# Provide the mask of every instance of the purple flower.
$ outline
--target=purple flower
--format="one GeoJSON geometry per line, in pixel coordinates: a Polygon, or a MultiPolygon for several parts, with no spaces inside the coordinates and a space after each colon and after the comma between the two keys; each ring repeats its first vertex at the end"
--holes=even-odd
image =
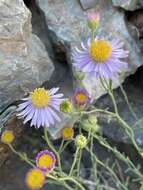
{"type": "Polygon", "coordinates": [[[76,88],[76,89],[73,96],[73,101],[74,101],[76,105],[80,106],[84,106],[88,104],[90,101],[90,96],[86,89],[82,88],[76,88]]]}
{"type": "Polygon", "coordinates": [[[122,49],[123,45],[123,43],[118,40],[115,39],[110,42],[103,39],[95,39],[92,41],[88,38],[87,44],[81,43],[82,50],[79,50],[77,47],[73,53],[73,55],[74,65],[76,69],[85,73],[88,73],[89,76],[94,76],[94,74],[97,78],[102,77],[108,79],[115,79],[122,70],[123,69],[127,69],[128,65],[127,63],[119,59],[128,57],[128,51],[126,51],[122,49]]]}
{"type": "Polygon", "coordinates": [[[37,168],[38,168],[44,171],[49,171],[53,169],[54,169],[56,163],[56,159],[54,154],[48,150],[44,150],[42,151],[41,151],[37,154],[36,159],[36,164],[37,168]]]}
{"type": "Polygon", "coordinates": [[[25,103],[21,103],[18,107],[17,111],[21,113],[17,114],[17,116],[21,118],[24,118],[24,123],[25,123],[31,120],[31,126],[34,126],[39,128],[41,126],[49,127],[50,125],[54,125],[54,124],[57,120],[59,123],[60,119],[59,114],[60,113],[59,109],[61,102],[65,99],[61,98],[63,97],[63,94],[54,94],[60,89],[58,88],[53,88],[49,90],[47,90],[43,88],[37,88],[32,92],[31,92],[29,97],[23,99],[25,103]]]}

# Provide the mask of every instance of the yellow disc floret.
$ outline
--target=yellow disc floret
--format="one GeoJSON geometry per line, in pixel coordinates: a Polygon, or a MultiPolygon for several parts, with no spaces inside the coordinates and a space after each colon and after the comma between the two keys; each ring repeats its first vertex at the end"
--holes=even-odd
{"type": "Polygon", "coordinates": [[[68,127],[64,127],[62,130],[62,137],[65,139],[69,139],[73,138],[74,132],[73,128],[66,126],[68,127]]]}
{"type": "Polygon", "coordinates": [[[42,107],[46,106],[49,102],[50,101],[50,97],[48,93],[48,91],[43,88],[37,88],[31,93],[31,97],[33,105],[37,107],[42,107]]]}
{"type": "Polygon", "coordinates": [[[30,170],[29,171],[26,176],[26,183],[28,187],[32,190],[37,190],[41,188],[44,184],[45,180],[45,174],[39,169],[35,168],[30,170]]]}
{"type": "Polygon", "coordinates": [[[47,154],[44,154],[40,156],[37,163],[38,165],[38,167],[46,167],[44,168],[51,166],[51,163],[52,165],[54,161],[52,156],[47,154]]]}
{"type": "Polygon", "coordinates": [[[10,130],[5,130],[2,135],[1,137],[1,141],[4,143],[8,144],[11,143],[14,139],[14,135],[12,131],[10,130]]]}
{"type": "Polygon", "coordinates": [[[93,59],[98,62],[103,62],[107,60],[110,56],[112,51],[112,47],[110,43],[108,41],[102,40],[96,40],[91,42],[90,50],[90,54],[93,59]]]}
{"type": "Polygon", "coordinates": [[[77,102],[81,103],[80,102],[86,101],[87,97],[84,93],[80,92],[75,95],[77,97],[75,97],[77,101],[77,102]]]}

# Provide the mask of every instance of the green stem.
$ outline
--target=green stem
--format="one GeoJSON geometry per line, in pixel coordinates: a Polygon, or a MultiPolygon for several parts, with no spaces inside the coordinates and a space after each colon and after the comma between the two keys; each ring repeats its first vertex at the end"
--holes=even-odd
{"type": "Polygon", "coordinates": [[[118,114],[118,110],[114,95],[113,94],[112,84],[112,80],[111,79],[108,84],[108,81],[105,80],[107,79],[100,77],[100,80],[102,85],[105,90],[107,90],[108,93],[112,101],[114,108],[116,114],[118,114]],[[106,87],[105,85],[106,83],[106,87]]]}
{"type": "Polygon", "coordinates": [[[114,97],[113,92],[109,91],[109,94],[112,100],[114,108],[116,114],[118,114],[118,110],[116,102],[114,97]]]}
{"type": "MultiPolygon", "coordinates": [[[[93,157],[91,155],[91,160],[93,168],[93,173],[96,181],[97,177],[97,175],[96,168],[97,170],[97,165],[93,157]]],[[[91,143],[90,150],[91,154],[93,154],[93,143],[94,137],[92,133],[91,139],[91,143]]]]}
{"type": "Polygon", "coordinates": [[[96,30],[92,30],[92,41],[94,41],[95,37],[94,35],[95,31],[96,30]]]}
{"type": "Polygon", "coordinates": [[[131,104],[129,102],[128,97],[122,85],[123,84],[120,84],[120,88],[126,102],[129,109],[129,110],[135,119],[138,120],[138,118],[136,114],[132,108],[131,104]]]}
{"type": "Polygon", "coordinates": [[[143,118],[142,116],[139,120],[138,118],[138,122],[137,120],[133,126],[132,126],[134,129],[137,128],[137,125],[141,127],[143,123],[143,118]]]}
{"type": "Polygon", "coordinates": [[[60,154],[64,151],[67,146],[73,141],[69,140],[68,140],[63,146],[60,152],[60,154]]]}
{"type": "Polygon", "coordinates": [[[63,139],[62,139],[59,149],[58,153],[60,154],[62,149],[64,145],[65,140],[63,139]]]}
{"type": "Polygon", "coordinates": [[[111,174],[114,178],[116,181],[117,182],[119,183],[120,187],[121,187],[125,190],[129,190],[128,189],[125,185],[121,183],[120,179],[118,177],[112,169],[113,168],[111,168],[106,164],[105,164],[98,159],[93,153],[92,154],[90,150],[87,146],[86,149],[91,155],[95,160],[96,162],[107,170],[108,170],[109,174],[110,172],[111,174]]]}
{"type": "Polygon", "coordinates": [[[49,174],[46,176],[56,182],[57,180],[57,183],[63,185],[64,186],[69,190],[75,190],[71,187],[64,181],[64,184],[62,181],[62,184],[60,179],[49,174]]]}
{"type": "Polygon", "coordinates": [[[78,181],[71,177],[63,177],[65,178],[61,178],[60,180],[65,181],[67,180],[72,182],[78,186],[81,190],[85,190],[85,189],[78,181]]]}
{"type": "Polygon", "coordinates": [[[30,161],[31,160],[26,157],[28,156],[25,156],[21,153],[15,150],[13,146],[10,144],[8,144],[8,145],[12,151],[14,153],[20,157],[20,158],[33,167],[35,167],[35,165],[30,161]]]}
{"type": "Polygon", "coordinates": [[[116,117],[121,125],[123,126],[126,132],[132,141],[133,144],[140,155],[142,156],[141,151],[141,150],[138,146],[136,142],[134,137],[134,133],[133,131],[127,123],[120,117],[117,106],[115,98],[113,92],[112,86],[112,82],[110,79],[108,93],[111,98],[111,99],[113,103],[114,108],[116,115],[116,117]]]}
{"type": "Polygon", "coordinates": [[[75,190],[69,186],[66,182],[64,182],[64,186],[69,190],[75,190]]]}
{"type": "Polygon", "coordinates": [[[138,151],[141,156],[142,156],[142,151],[138,146],[135,140],[134,133],[130,126],[122,119],[118,113],[115,114],[115,113],[105,110],[99,109],[94,109],[96,110],[86,111],[81,112],[84,114],[93,114],[91,113],[101,112],[109,115],[113,117],[117,118],[117,119],[122,126],[122,128],[123,126],[127,134],[130,138],[137,151],[138,151]]]}
{"type": "Polygon", "coordinates": [[[88,114],[92,114],[98,112],[104,113],[109,115],[113,117],[116,117],[116,114],[112,112],[106,110],[100,109],[92,109],[94,110],[86,111],[82,111],[83,116],[84,115],[88,114]]]}
{"type": "Polygon", "coordinates": [[[142,152],[141,148],[139,148],[135,140],[134,133],[133,131],[127,123],[118,115],[117,114],[117,118],[119,122],[124,128],[126,132],[130,138],[134,146],[138,152],[141,156],[142,158],[142,155],[143,157],[142,152]]]}
{"type": "Polygon", "coordinates": [[[133,163],[128,157],[124,156],[125,155],[121,153],[114,147],[110,146],[108,142],[102,137],[101,136],[99,137],[98,135],[94,135],[94,137],[98,142],[99,143],[104,147],[113,152],[116,157],[122,161],[127,164],[131,171],[140,178],[141,181],[143,181],[143,176],[139,171],[135,165],[133,163]]]}
{"type": "Polygon", "coordinates": [[[102,78],[101,76],[100,79],[101,84],[105,91],[109,90],[108,89],[108,86],[106,87],[102,78]]]}
{"type": "Polygon", "coordinates": [[[56,155],[59,168],[61,175],[63,173],[62,170],[61,162],[59,154],[54,147],[51,142],[49,138],[48,137],[46,127],[44,127],[44,133],[45,139],[47,143],[47,144],[49,147],[55,154],[56,155]]]}
{"type": "Polygon", "coordinates": [[[115,118],[117,118],[117,119],[122,126],[122,128],[123,126],[127,134],[131,140],[136,149],[141,156],[142,158],[143,154],[142,156],[142,151],[138,146],[135,140],[134,133],[130,126],[121,118],[119,114],[116,114],[112,112],[105,110],[100,109],[97,109],[89,111],[84,111],[83,114],[90,114],[98,112],[101,112],[109,115],[115,118]]]}
{"type": "MultiPolygon", "coordinates": [[[[85,190],[85,189],[77,180],[70,176],[62,177],[58,177],[60,178],[55,177],[50,174],[48,174],[47,177],[51,177],[49,178],[56,180],[60,182],[61,181],[65,181],[63,182],[68,181],[75,183],[74,184],[78,186],[81,190],[85,190]]],[[[72,190],[76,190],[74,189],[72,188],[72,190]]]]}
{"type": "Polygon", "coordinates": [[[74,169],[77,161],[78,154],[80,149],[78,148],[77,148],[75,153],[73,162],[69,173],[69,176],[72,176],[73,172],[74,169]]]}
{"type": "Polygon", "coordinates": [[[80,173],[80,167],[82,154],[82,149],[79,150],[79,155],[77,165],[77,177],[79,177],[80,173]]]}
{"type": "Polygon", "coordinates": [[[110,80],[109,84],[108,93],[112,101],[114,108],[116,114],[119,115],[119,114],[116,102],[113,92],[112,85],[112,80],[110,80]]]}

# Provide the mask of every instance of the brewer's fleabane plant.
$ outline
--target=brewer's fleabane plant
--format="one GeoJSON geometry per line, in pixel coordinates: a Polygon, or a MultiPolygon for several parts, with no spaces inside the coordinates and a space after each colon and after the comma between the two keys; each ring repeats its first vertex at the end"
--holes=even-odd
{"type": "MultiPolygon", "coordinates": [[[[84,79],[84,74],[88,77],[93,77],[100,80],[101,84],[109,95],[113,104],[113,110],[97,108],[92,105],[91,94],[82,86],[77,87],[73,92],[73,96],[65,98],[62,93],[57,93],[59,88],[53,88],[49,90],[44,88],[37,88],[33,90],[28,97],[23,98],[17,109],[17,114],[18,118],[22,119],[24,124],[28,122],[30,126],[34,126],[38,131],[41,126],[44,132],[43,131],[42,138],[45,143],[43,150],[37,153],[34,159],[28,158],[28,156],[16,150],[12,144],[15,138],[14,133],[10,130],[5,130],[1,137],[1,141],[9,146],[12,151],[28,164],[32,167],[27,173],[25,180],[27,187],[32,190],[37,190],[45,186],[45,189],[50,184],[60,185],[69,190],[86,190],[91,189],[106,190],[111,190],[110,185],[119,190],[129,190],[131,181],[136,181],[141,189],[143,189],[143,175],[140,168],[136,166],[132,160],[127,155],[123,154],[114,146],[109,143],[102,135],[102,127],[99,123],[97,117],[99,114],[103,114],[109,124],[112,119],[119,123],[130,140],[142,160],[143,154],[143,149],[138,146],[134,137],[134,132],[128,124],[120,115],[113,91],[113,87],[112,83],[120,77],[120,73],[126,69],[128,65],[127,60],[129,53],[124,47],[124,43],[118,39],[108,40],[105,38],[100,38],[96,36],[96,30],[99,26],[100,14],[93,11],[88,14],[87,24],[91,35],[86,41],[81,42],[81,49],[76,48],[72,55],[73,63],[73,67],[82,74],[81,80],[84,79]],[[108,159],[100,159],[94,147],[95,144],[98,144],[105,149],[109,151],[115,158],[115,163],[113,164],[108,162],[108,159]],[[58,143],[53,143],[54,140],[52,139],[48,130],[50,128],[54,129],[56,123],[61,124],[63,122],[63,127],[59,129],[57,136],[60,138],[58,143]],[[63,121],[63,116],[67,115],[71,122],[64,123],[63,121]],[[121,170],[119,162],[123,163],[126,168],[124,172],[121,170]],[[90,166],[86,167],[86,162],[90,162],[90,166]],[[109,178],[110,183],[106,180],[109,178]],[[90,180],[88,177],[90,174],[90,180]]],[[[125,92],[122,87],[122,92],[129,107],[133,115],[136,116],[130,105],[125,92]]]]}

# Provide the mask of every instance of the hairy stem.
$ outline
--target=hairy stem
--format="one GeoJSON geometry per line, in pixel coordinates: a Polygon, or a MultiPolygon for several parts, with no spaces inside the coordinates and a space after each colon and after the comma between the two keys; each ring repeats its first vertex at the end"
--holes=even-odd
{"type": "Polygon", "coordinates": [[[62,169],[60,157],[59,153],[58,153],[52,144],[49,138],[48,137],[47,131],[45,126],[44,128],[44,133],[45,139],[47,143],[47,144],[49,147],[55,154],[56,155],[59,168],[61,175],[62,173],[62,169]]]}
{"type": "Polygon", "coordinates": [[[74,169],[77,162],[79,151],[81,149],[77,148],[75,153],[73,162],[69,173],[69,176],[72,176],[73,172],[74,169]]]}
{"type": "Polygon", "coordinates": [[[129,102],[128,97],[122,85],[123,84],[120,84],[120,88],[126,102],[129,109],[129,110],[135,119],[138,120],[138,118],[131,105],[129,102]]]}
{"type": "Polygon", "coordinates": [[[33,167],[35,167],[35,165],[31,162],[29,158],[21,153],[15,150],[13,146],[10,144],[8,144],[8,145],[14,154],[15,153],[17,155],[24,161],[33,167]]]}

